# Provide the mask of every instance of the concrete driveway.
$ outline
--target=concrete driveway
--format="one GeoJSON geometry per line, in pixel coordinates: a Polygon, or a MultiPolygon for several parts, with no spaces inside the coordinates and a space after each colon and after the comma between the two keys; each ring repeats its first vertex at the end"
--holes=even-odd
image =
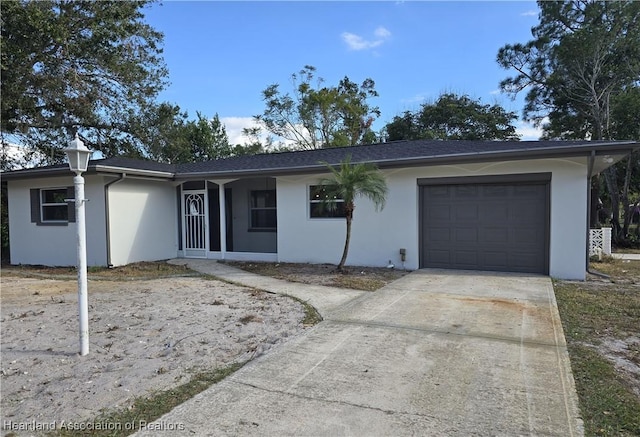
{"type": "Polygon", "coordinates": [[[542,276],[420,269],[373,293],[347,293],[341,305],[329,305],[324,321],[307,332],[251,362],[235,374],[174,409],[138,435],[156,435],[160,428],[168,432],[162,435],[367,436],[471,436],[575,436],[583,434],[565,342],[550,279],[542,276]],[[185,429],[170,432],[177,426],[185,429]]]}

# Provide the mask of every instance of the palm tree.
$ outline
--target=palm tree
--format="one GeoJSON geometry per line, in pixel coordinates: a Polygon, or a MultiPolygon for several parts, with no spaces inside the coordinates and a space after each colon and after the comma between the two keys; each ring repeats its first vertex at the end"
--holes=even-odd
{"type": "Polygon", "coordinates": [[[356,197],[364,197],[369,199],[374,203],[376,211],[380,211],[384,208],[388,191],[385,178],[376,165],[369,163],[359,163],[351,164],[351,156],[346,156],[337,168],[325,162],[321,162],[327,166],[331,173],[330,177],[320,179],[319,183],[323,189],[323,197],[321,205],[328,210],[335,210],[338,205],[337,199],[342,199],[346,221],[346,238],[342,257],[337,267],[337,271],[342,271],[348,255],[355,202],[356,197]]]}

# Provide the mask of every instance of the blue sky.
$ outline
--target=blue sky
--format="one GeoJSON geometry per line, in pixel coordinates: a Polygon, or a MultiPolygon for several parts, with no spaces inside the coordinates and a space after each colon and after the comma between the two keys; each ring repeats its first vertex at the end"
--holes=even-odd
{"type": "MultiPolygon", "coordinates": [[[[307,65],[314,66],[327,85],[335,85],[345,76],[357,84],[368,78],[374,79],[379,96],[369,101],[383,112],[373,128],[379,129],[402,111],[418,109],[421,103],[432,101],[443,92],[465,93],[485,103],[498,103],[521,116],[524,95],[514,101],[498,92],[499,81],[514,73],[500,68],[495,60],[499,48],[508,43],[525,42],[531,39],[530,28],[537,24],[537,4],[531,1],[446,1],[362,2],[327,1],[323,2],[166,1],[146,9],[146,22],[164,34],[164,56],[169,72],[170,85],[158,99],[177,104],[194,119],[197,110],[210,117],[217,113],[224,123],[232,143],[243,142],[239,134],[241,128],[251,125],[252,116],[262,113],[265,107],[260,92],[271,84],[279,83],[282,91],[291,91],[291,75],[307,65]]],[[[538,139],[531,127],[520,127],[524,139],[538,139]]]]}

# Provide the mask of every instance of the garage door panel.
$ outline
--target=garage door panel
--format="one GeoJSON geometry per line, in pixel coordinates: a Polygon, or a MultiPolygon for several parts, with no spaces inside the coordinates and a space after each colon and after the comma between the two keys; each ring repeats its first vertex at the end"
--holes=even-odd
{"type": "Polygon", "coordinates": [[[481,205],[479,219],[486,223],[492,221],[496,222],[500,222],[508,219],[509,215],[509,205],[505,202],[489,202],[481,205]]]}
{"type": "Polygon", "coordinates": [[[540,271],[538,269],[543,267],[537,260],[539,259],[535,254],[527,253],[516,253],[512,255],[510,262],[512,267],[516,271],[526,272],[531,273],[537,273],[540,271]]]}
{"type": "Polygon", "coordinates": [[[450,265],[452,261],[451,258],[451,253],[448,251],[434,249],[436,250],[430,250],[427,255],[432,261],[435,267],[444,267],[450,265]]]}
{"type": "Polygon", "coordinates": [[[517,185],[513,187],[514,195],[520,198],[529,198],[540,199],[539,194],[542,187],[541,185],[517,185]]]}
{"type": "Polygon", "coordinates": [[[432,199],[436,199],[449,198],[450,196],[451,187],[449,186],[433,186],[429,193],[429,195],[432,199]]]}
{"type": "Polygon", "coordinates": [[[456,185],[454,187],[453,194],[456,198],[461,200],[468,199],[476,199],[479,194],[479,187],[474,185],[456,185]]]}
{"type": "Polygon", "coordinates": [[[451,208],[449,205],[444,204],[434,208],[430,208],[427,212],[429,215],[431,220],[435,221],[440,220],[449,222],[452,219],[451,208]]]}
{"type": "Polygon", "coordinates": [[[455,242],[458,244],[472,243],[476,244],[479,242],[478,233],[478,228],[456,228],[455,231],[455,242]]]}
{"type": "Polygon", "coordinates": [[[452,230],[448,228],[433,228],[428,230],[429,234],[429,239],[436,244],[441,243],[447,243],[451,242],[451,234],[452,230]]]}
{"type": "Polygon", "coordinates": [[[496,270],[506,265],[508,265],[509,255],[506,251],[488,251],[484,253],[484,262],[483,267],[487,270],[496,270]]]}
{"type": "Polygon", "coordinates": [[[526,228],[524,229],[513,229],[511,233],[511,240],[513,244],[520,245],[529,245],[538,246],[538,241],[545,236],[540,233],[538,228],[526,228]]]}
{"type": "Polygon", "coordinates": [[[454,208],[454,213],[452,218],[457,221],[477,221],[480,217],[479,209],[481,208],[477,205],[457,204],[454,208]]]}
{"type": "Polygon", "coordinates": [[[538,203],[530,204],[532,203],[516,203],[511,209],[511,219],[525,223],[538,223],[537,217],[541,207],[538,203]]]}
{"type": "Polygon", "coordinates": [[[499,185],[487,185],[482,188],[483,197],[488,199],[497,198],[501,199],[507,196],[509,190],[509,186],[499,185]]]}
{"type": "Polygon", "coordinates": [[[496,227],[494,228],[484,228],[480,230],[480,242],[487,244],[491,243],[495,244],[497,242],[509,242],[509,228],[505,227],[496,227]]]}
{"type": "Polygon", "coordinates": [[[466,269],[472,268],[478,264],[478,253],[475,251],[464,250],[460,250],[455,252],[453,257],[454,259],[454,263],[457,267],[455,268],[466,269]]]}
{"type": "Polygon", "coordinates": [[[421,236],[421,266],[425,267],[542,273],[548,273],[548,181],[487,184],[426,185],[421,187],[421,236]]]}

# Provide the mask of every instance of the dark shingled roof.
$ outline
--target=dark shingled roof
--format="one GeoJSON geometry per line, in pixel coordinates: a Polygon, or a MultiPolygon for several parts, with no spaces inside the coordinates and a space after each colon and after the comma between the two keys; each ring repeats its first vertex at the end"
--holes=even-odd
{"type": "MultiPolygon", "coordinates": [[[[302,173],[322,170],[325,162],[335,165],[349,155],[353,163],[366,162],[375,163],[381,168],[429,165],[458,162],[475,162],[491,160],[535,159],[556,156],[585,156],[593,152],[600,154],[625,154],[640,147],[639,143],[632,141],[457,141],[418,140],[414,141],[402,141],[347,147],[242,156],[203,162],[179,164],[165,164],[151,161],[119,157],[90,161],[89,172],[103,172],[126,173],[164,178],[188,179],[193,178],[302,173]]],[[[2,173],[6,179],[69,174],[68,165],[58,165],[2,173]]]]}
{"type": "Polygon", "coordinates": [[[145,171],[167,173],[175,173],[176,167],[174,164],[159,163],[154,161],[144,160],[122,157],[113,157],[92,161],[90,162],[90,166],[100,167],[121,168],[125,168],[145,171]]]}
{"type": "MultiPolygon", "coordinates": [[[[172,178],[175,173],[175,165],[171,164],[167,164],[146,160],[121,157],[114,157],[95,160],[90,160],[87,174],[109,171],[118,173],[127,172],[134,174],[145,174],[167,178],[172,178]]],[[[72,175],[68,164],[61,164],[18,170],[1,173],[3,179],[19,179],[35,177],[63,176],[72,175]]]]}
{"type": "Polygon", "coordinates": [[[244,156],[212,161],[176,165],[176,177],[183,178],[198,176],[223,176],[227,174],[239,175],[261,173],[291,173],[311,171],[324,167],[322,163],[337,164],[347,156],[351,157],[351,162],[375,162],[380,168],[435,164],[446,161],[476,161],[494,159],[516,159],[563,155],[586,155],[591,150],[607,149],[612,153],[617,150],[628,151],[639,145],[631,141],[620,142],[560,141],[436,141],[419,140],[415,141],[399,141],[369,145],[244,156]]]}

